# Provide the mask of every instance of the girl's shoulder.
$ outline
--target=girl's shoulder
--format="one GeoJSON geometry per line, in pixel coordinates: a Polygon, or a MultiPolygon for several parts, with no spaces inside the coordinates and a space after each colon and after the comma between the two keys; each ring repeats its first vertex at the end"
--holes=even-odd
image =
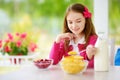
{"type": "Polygon", "coordinates": [[[89,44],[95,44],[97,40],[98,36],[96,35],[91,35],[89,38],[89,44]]]}
{"type": "Polygon", "coordinates": [[[96,35],[92,35],[88,38],[91,39],[97,39],[99,37],[96,35]]]}

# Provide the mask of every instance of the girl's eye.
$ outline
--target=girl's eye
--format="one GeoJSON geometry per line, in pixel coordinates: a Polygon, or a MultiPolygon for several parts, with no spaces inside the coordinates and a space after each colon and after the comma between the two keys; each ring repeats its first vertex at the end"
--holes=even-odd
{"type": "Polygon", "coordinates": [[[72,22],[67,22],[70,24],[72,24],[72,22]]]}
{"type": "Polygon", "coordinates": [[[77,21],[77,23],[80,23],[82,21],[77,21]]]}

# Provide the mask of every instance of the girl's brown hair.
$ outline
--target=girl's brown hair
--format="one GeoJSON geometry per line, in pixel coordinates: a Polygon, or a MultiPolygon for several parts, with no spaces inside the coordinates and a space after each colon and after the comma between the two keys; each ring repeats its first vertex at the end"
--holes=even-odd
{"type": "MultiPolygon", "coordinates": [[[[85,6],[79,3],[75,3],[75,4],[70,5],[67,10],[66,13],[65,17],[64,18],[64,24],[63,29],[63,33],[68,33],[66,32],[72,33],[69,29],[67,23],[67,19],[66,19],[69,12],[72,11],[79,13],[82,13],[82,15],[85,10],[85,6]]],[[[85,27],[83,31],[83,32],[85,35],[85,42],[86,40],[85,48],[87,46],[89,37],[91,35],[97,35],[95,31],[94,25],[93,24],[91,18],[85,18],[86,24],[85,22],[85,27]]],[[[69,41],[65,41],[65,48],[67,48],[69,43],[69,41]]]]}

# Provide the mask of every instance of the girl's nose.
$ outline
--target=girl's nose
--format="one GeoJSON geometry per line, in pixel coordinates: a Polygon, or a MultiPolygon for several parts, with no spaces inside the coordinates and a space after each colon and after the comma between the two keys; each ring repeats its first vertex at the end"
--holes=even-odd
{"type": "Polygon", "coordinates": [[[76,27],[76,23],[73,23],[72,26],[73,29],[77,28],[76,27]]]}

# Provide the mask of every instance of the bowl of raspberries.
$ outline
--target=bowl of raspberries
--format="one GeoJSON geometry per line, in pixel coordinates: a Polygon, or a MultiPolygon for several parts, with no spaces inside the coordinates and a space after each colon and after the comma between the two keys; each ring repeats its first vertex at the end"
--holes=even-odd
{"type": "Polygon", "coordinates": [[[45,69],[51,66],[53,62],[53,60],[51,59],[39,59],[34,61],[34,65],[40,69],[45,69]]]}

